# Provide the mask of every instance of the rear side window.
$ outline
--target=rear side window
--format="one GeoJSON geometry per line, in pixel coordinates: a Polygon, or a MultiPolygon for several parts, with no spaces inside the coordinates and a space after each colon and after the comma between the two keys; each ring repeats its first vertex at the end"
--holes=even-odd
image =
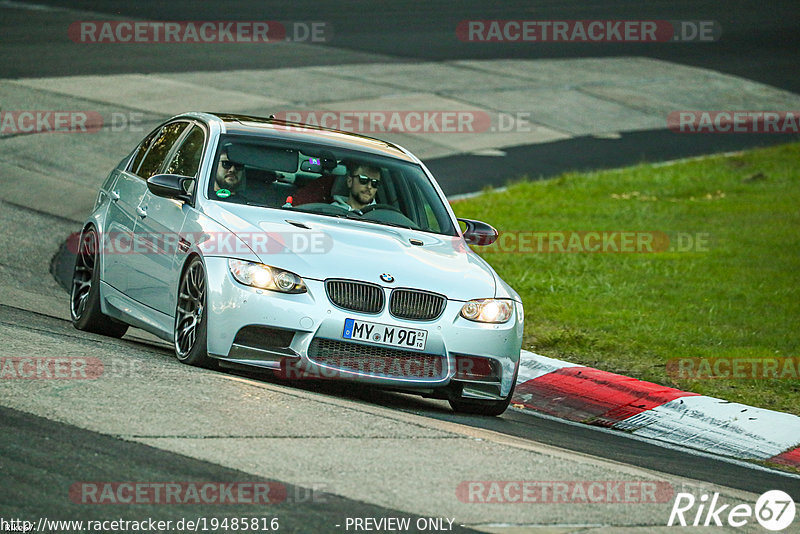
{"type": "Polygon", "coordinates": [[[138,169],[152,142],[156,138],[160,132],[160,130],[156,130],[149,135],[139,146],[134,157],[133,157],[128,169],[131,173],[135,174],[138,169]]]}
{"type": "Polygon", "coordinates": [[[205,136],[201,127],[195,125],[186,137],[181,145],[175,153],[169,164],[165,170],[165,173],[193,177],[197,176],[203,151],[205,136]]]}
{"type": "Polygon", "coordinates": [[[139,168],[135,171],[138,176],[146,179],[156,174],[161,167],[174,144],[188,124],[185,122],[177,122],[168,124],[162,128],[158,136],[151,142],[146,154],[139,168]]]}

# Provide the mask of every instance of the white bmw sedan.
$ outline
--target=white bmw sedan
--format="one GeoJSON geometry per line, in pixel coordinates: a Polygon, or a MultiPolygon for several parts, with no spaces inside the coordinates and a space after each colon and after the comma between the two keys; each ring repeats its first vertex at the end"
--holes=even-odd
{"type": "Polygon", "coordinates": [[[523,330],[523,309],[519,295],[467,246],[491,244],[498,235],[490,225],[477,221],[456,219],[436,181],[420,160],[399,146],[368,137],[301,124],[241,115],[189,113],[171,119],[151,132],[107,177],[81,233],[71,292],[71,318],[78,329],[119,337],[134,325],[173,343],[177,359],[191,365],[271,369],[286,378],[340,379],[364,382],[448,400],[455,411],[498,416],[508,407],[516,380],[523,330]]]}

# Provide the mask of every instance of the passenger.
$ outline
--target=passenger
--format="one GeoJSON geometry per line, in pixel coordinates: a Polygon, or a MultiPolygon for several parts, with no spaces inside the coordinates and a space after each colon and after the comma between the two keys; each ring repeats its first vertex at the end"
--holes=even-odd
{"type": "Polygon", "coordinates": [[[227,151],[224,149],[220,156],[215,175],[214,190],[215,194],[220,198],[226,198],[231,196],[235,196],[240,193],[239,189],[242,185],[244,173],[244,164],[234,163],[228,159],[227,151]]]}
{"type": "Polygon", "coordinates": [[[332,205],[345,209],[349,211],[356,210],[360,210],[371,204],[375,204],[375,197],[381,182],[381,172],[378,167],[357,163],[347,163],[348,174],[347,179],[348,196],[338,195],[333,195],[333,200],[332,205]]]}

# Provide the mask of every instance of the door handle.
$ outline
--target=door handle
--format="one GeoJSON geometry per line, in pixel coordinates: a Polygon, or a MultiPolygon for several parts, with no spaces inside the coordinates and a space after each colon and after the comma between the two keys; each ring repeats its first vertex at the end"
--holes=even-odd
{"type": "Polygon", "coordinates": [[[113,191],[113,190],[109,192],[109,196],[112,202],[116,202],[120,199],[120,195],[117,191],[113,191]]]}
{"type": "Polygon", "coordinates": [[[147,210],[145,206],[144,208],[140,206],[136,208],[136,210],[138,214],[141,218],[145,218],[147,215],[147,210]]]}

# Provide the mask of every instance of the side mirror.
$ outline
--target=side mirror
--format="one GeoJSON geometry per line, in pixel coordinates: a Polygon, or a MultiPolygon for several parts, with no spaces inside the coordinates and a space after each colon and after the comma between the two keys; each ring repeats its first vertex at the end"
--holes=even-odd
{"type": "Polygon", "coordinates": [[[171,174],[159,174],[151,177],[147,181],[147,186],[150,192],[157,196],[171,199],[175,199],[187,202],[191,202],[191,196],[190,192],[196,178],[171,174]]]}
{"type": "Polygon", "coordinates": [[[468,219],[458,219],[458,221],[464,224],[466,228],[463,232],[463,236],[467,244],[484,246],[493,244],[498,237],[498,231],[493,227],[485,222],[468,219]]]}

